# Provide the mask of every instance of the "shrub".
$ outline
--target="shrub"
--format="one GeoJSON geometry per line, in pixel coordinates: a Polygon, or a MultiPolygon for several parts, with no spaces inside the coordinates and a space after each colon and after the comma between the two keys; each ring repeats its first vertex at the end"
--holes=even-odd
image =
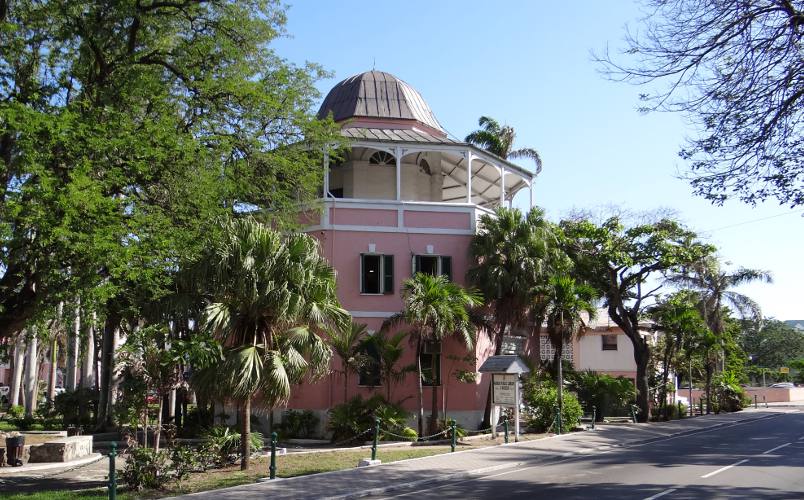
{"type": "MultiPolygon", "coordinates": [[[[240,433],[233,429],[225,426],[214,426],[205,433],[204,437],[207,441],[205,447],[208,452],[216,454],[220,465],[232,462],[232,456],[238,455],[240,448],[241,437],[240,433]]],[[[262,433],[257,432],[250,432],[250,447],[252,452],[258,451],[262,449],[264,445],[262,433]]]]}
{"type": "MultiPolygon", "coordinates": [[[[446,431],[445,435],[442,439],[451,439],[451,425],[452,419],[440,419],[438,424],[439,432],[446,431]]],[[[463,427],[456,423],[456,438],[459,439],[467,436],[468,432],[463,427]]]]}
{"type": "Polygon", "coordinates": [[[25,413],[25,408],[20,405],[12,405],[8,410],[8,417],[12,419],[20,419],[24,417],[25,413]]]}
{"type": "Polygon", "coordinates": [[[602,421],[605,416],[628,415],[630,405],[634,403],[636,394],[633,382],[625,377],[614,377],[604,374],[599,374],[593,371],[584,371],[572,374],[568,379],[570,389],[577,394],[578,399],[586,413],[592,414],[593,406],[597,409],[597,421],[602,421]]]}
{"type": "MultiPolygon", "coordinates": [[[[544,432],[554,426],[558,401],[558,395],[556,386],[548,381],[534,384],[525,383],[524,392],[524,401],[526,405],[527,426],[537,432],[544,432]]],[[[576,427],[583,414],[583,410],[574,394],[569,392],[563,392],[563,410],[561,416],[563,430],[570,430],[576,427]]]]}
{"type": "Polygon", "coordinates": [[[201,453],[187,446],[176,446],[171,451],[170,458],[172,466],[175,471],[175,479],[179,482],[188,477],[190,473],[204,469],[201,453]]]}
{"type": "Polygon", "coordinates": [[[90,414],[96,414],[99,396],[99,391],[92,389],[80,388],[74,391],[66,391],[57,395],[54,399],[54,408],[55,412],[63,416],[64,425],[88,425],[92,423],[92,418],[90,414]],[[81,422],[81,416],[85,418],[81,422]]]}
{"type": "Polygon", "coordinates": [[[161,489],[171,480],[171,474],[168,462],[168,453],[165,451],[156,452],[152,449],[136,447],[130,450],[121,477],[130,489],[137,491],[145,489],[161,489]]]}
{"type": "Polygon", "coordinates": [[[286,410],[282,416],[282,422],[280,427],[280,431],[284,437],[295,438],[308,438],[312,437],[319,423],[319,419],[311,410],[286,410]]]}
{"type": "Polygon", "coordinates": [[[741,410],[746,406],[746,402],[751,402],[744,390],[739,384],[735,374],[729,371],[725,371],[717,375],[713,382],[713,405],[717,414],[721,411],[732,412],[741,410]]]}
{"type": "Polygon", "coordinates": [[[382,431],[388,431],[395,434],[403,435],[409,414],[399,406],[386,402],[381,396],[377,395],[365,400],[358,395],[345,403],[337,405],[328,411],[329,416],[327,428],[332,434],[332,441],[341,441],[355,439],[364,435],[367,430],[373,429],[375,416],[381,420],[381,439],[389,439],[393,440],[398,438],[382,431]]]}

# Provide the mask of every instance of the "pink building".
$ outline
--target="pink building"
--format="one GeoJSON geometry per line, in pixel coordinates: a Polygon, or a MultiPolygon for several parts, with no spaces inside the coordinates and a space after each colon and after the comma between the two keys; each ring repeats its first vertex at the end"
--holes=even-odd
{"type": "MultiPolygon", "coordinates": [[[[337,272],[338,296],[356,322],[365,323],[372,332],[378,330],[384,320],[402,309],[401,285],[417,271],[444,274],[463,286],[469,265],[469,245],[481,215],[510,202],[521,189],[530,189],[536,174],[465,142],[449,137],[419,93],[411,86],[386,72],[371,71],[348,78],[335,86],[326,97],[318,114],[323,118],[331,113],[350,145],[344,157],[327,157],[323,166],[324,186],[321,216],[313,219],[305,231],[319,239],[325,255],[337,272]]],[[[440,405],[445,405],[449,416],[468,428],[476,428],[483,416],[489,381],[478,373],[475,382],[461,382],[455,377],[459,370],[474,372],[494,350],[483,336],[471,353],[456,339],[429,347],[422,366],[429,366],[434,355],[438,366],[433,385],[432,373],[427,375],[429,385],[425,390],[425,410],[427,414],[434,389],[440,405]]],[[[334,374],[328,380],[297,389],[287,408],[316,410],[323,418],[327,409],[344,401],[343,378],[334,374]]],[[[412,411],[417,408],[415,372],[393,387],[392,400],[412,411]]],[[[385,394],[376,377],[351,377],[347,396],[385,394]]],[[[414,350],[411,345],[400,365],[415,363],[414,350]]],[[[334,370],[340,369],[340,360],[333,360],[334,370]]]]}

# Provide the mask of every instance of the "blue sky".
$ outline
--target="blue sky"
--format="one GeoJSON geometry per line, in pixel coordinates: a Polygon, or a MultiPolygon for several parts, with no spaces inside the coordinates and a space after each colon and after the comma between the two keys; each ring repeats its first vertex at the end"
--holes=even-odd
{"type": "MultiPolygon", "coordinates": [[[[766,315],[784,319],[804,319],[800,287],[804,277],[801,255],[804,248],[804,206],[791,210],[770,202],[755,208],[735,201],[718,208],[695,196],[686,181],[677,178],[686,166],[676,153],[691,128],[680,115],[664,113],[640,114],[636,110],[642,88],[603,79],[589,53],[621,46],[625,24],[639,28],[639,6],[627,0],[566,2],[513,1],[500,2],[408,0],[404,2],[343,0],[332,2],[309,1],[290,3],[288,29],[290,36],[274,44],[279,55],[296,63],[317,62],[335,76],[318,84],[323,95],[341,79],[374,68],[392,73],[418,89],[448,132],[460,139],[476,128],[478,116],[487,115],[516,128],[518,145],[538,148],[544,161],[544,169],[537,181],[536,200],[554,221],[574,209],[598,209],[613,205],[636,211],[673,209],[680,219],[718,247],[723,259],[739,266],[771,270],[776,283],[751,285],[740,290],[760,302],[766,315]]],[[[518,200],[523,207],[527,197],[518,200]]]]}

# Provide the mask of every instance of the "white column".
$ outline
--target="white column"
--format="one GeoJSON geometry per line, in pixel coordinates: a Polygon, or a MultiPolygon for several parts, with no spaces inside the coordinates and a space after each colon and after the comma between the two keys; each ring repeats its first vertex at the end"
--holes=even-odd
{"type": "Polygon", "coordinates": [[[504,207],[505,193],[505,180],[506,172],[505,168],[501,167],[500,186],[500,201],[499,203],[500,207],[504,207]]]}
{"type": "Polygon", "coordinates": [[[529,190],[530,206],[531,210],[534,206],[534,199],[533,184],[533,180],[531,180],[529,184],[529,190]]]}
{"type": "Polygon", "coordinates": [[[401,147],[395,147],[394,152],[396,163],[396,200],[399,201],[401,200],[401,163],[402,151],[401,147]]]}
{"type": "Polygon", "coordinates": [[[515,396],[514,417],[514,441],[517,442],[520,434],[520,416],[519,412],[520,402],[520,382],[518,374],[516,378],[515,389],[515,396]]]}
{"type": "Polygon", "coordinates": [[[79,347],[81,327],[81,319],[80,298],[78,298],[75,305],[75,313],[72,333],[68,335],[67,350],[67,356],[65,382],[65,388],[72,391],[76,389],[78,382],[78,369],[79,347]]]}
{"type": "Polygon", "coordinates": [[[466,150],[467,168],[467,203],[472,204],[472,155],[470,150],[466,150]]]}

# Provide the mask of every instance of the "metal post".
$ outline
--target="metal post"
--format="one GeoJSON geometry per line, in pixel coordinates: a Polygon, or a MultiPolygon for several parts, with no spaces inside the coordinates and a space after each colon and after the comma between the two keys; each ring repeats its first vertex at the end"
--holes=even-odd
{"type": "Polygon", "coordinates": [[[509,442],[509,429],[508,418],[505,418],[503,422],[504,432],[504,441],[507,445],[509,442]]]}
{"type": "Polygon", "coordinates": [[[380,419],[375,417],[375,423],[372,448],[371,461],[376,460],[376,455],[378,443],[379,430],[380,426],[380,419]]]}
{"type": "Polygon", "coordinates": [[[637,423],[637,419],[636,414],[635,407],[633,404],[631,407],[632,423],[637,423]]]}
{"type": "Polygon", "coordinates": [[[457,436],[456,427],[456,422],[454,419],[450,421],[451,433],[451,452],[454,452],[456,447],[457,436]]]}
{"type": "Polygon", "coordinates": [[[758,407],[758,396],[756,393],[754,396],[755,409],[759,408],[758,407]]]}
{"type": "Polygon", "coordinates": [[[277,470],[276,461],[277,437],[278,437],[276,432],[271,432],[271,441],[270,445],[271,447],[271,451],[269,471],[269,479],[276,479],[276,468],[277,470]]]}
{"type": "Polygon", "coordinates": [[[766,408],[768,408],[768,405],[766,400],[766,396],[764,394],[763,397],[763,401],[764,403],[766,408]]]}
{"type": "Polygon", "coordinates": [[[556,420],[557,434],[561,436],[562,430],[562,424],[560,410],[557,406],[556,408],[556,420]]]}
{"type": "Polygon", "coordinates": [[[680,401],[678,401],[678,411],[679,419],[683,419],[685,415],[684,414],[682,408],[682,402],[680,401]]]}
{"type": "Polygon", "coordinates": [[[700,415],[703,415],[703,399],[701,398],[699,398],[699,407],[700,415]]]}
{"type": "Polygon", "coordinates": [[[116,478],[116,470],[115,459],[117,455],[117,442],[113,441],[110,446],[109,459],[109,473],[108,492],[108,496],[109,500],[115,500],[116,498],[117,483],[116,478]]]}
{"type": "Polygon", "coordinates": [[[591,426],[592,430],[595,430],[596,420],[596,406],[593,405],[592,419],[592,423],[591,426]]]}

